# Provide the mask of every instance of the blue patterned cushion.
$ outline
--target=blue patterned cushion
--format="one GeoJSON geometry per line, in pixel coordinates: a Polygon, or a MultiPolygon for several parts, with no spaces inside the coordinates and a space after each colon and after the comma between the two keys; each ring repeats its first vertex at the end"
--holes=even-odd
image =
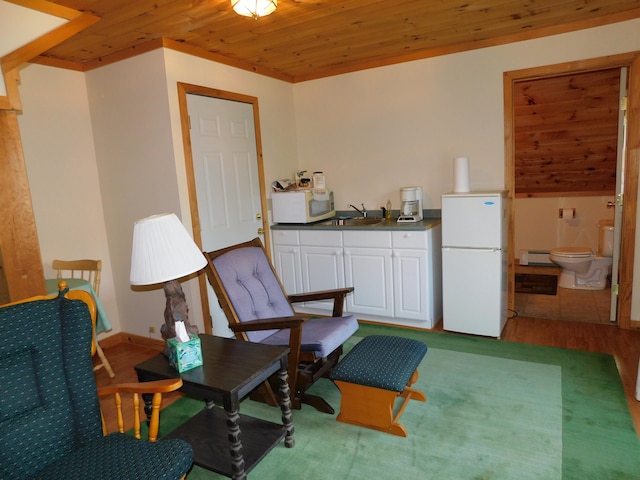
{"type": "MultiPolygon", "coordinates": [[[[302,329],[302,340],[301,351],[314,351],[316,358],[322,358],[327,356],[340,346],[358,330],[359,326],[356,318],[352,315],[342,317],[322,318],[314,318],[304,322],[302,329]]],[[[264,339],[262,343],[273,345],[289,346],[289,340],[290,330],[283,329],[264,339]]]]}
{"type": "Polygon", "coordinates": [[[399,392],[403,391],[405,386],[420,363],[427,351],[427,345],[416,340],[392,336],[373,335],[366,337],[357,344],[353,348],[339,363],[330,377],[334,380],[340,380],[345,382],[399,392]]]}
{"type": "Polygon", "coordinates": [[[41,398],[38,387],[33,358],[31,350],[17,350],[0,359],[0,384],[3,388],[3,393],[0,397],[0,423],[8,420],[15,416],[21,415],[29,412],[34,409],[42,406],[41,398]]]}
{"type": "Polygon", "coordinates": [[[134,438],[103,437],[99,404],[91,355],[91,321],[86,303],[78,300],[70,300],[60,296],[50,300],[41,300],[0,308],[0,338],[8,340],[0,343],[0,383],[3,387],[0,409],[3,413],[0,423],[0,479],[55,478],[97,479],[102,478],[125,479],[132,478],[150,480],[166,478],[180,478],[190,466],[193,458],[191,447],[187,443],[138,441],[134,438]],[[149,466],[152,458],[158,460],[158,468],[149,466]],[[162,476],[164,471],[171,472],[168,476],[162,476]],[[101,466],[102,460],[111,462],[101,466]],[[174,466],[181,472],[174,474],[174,466]],[[124,474],[122,468],[128,469],[124,474]]]}
{"type": "Polygon", "coordinates": [[[193,460],[193,453],[191,447],[187,442],[177,439],[163,440],[153,443],[141,440],[124,434],[115,433],[87,443],[83,448],[73,452],[39,472],[31,479],[40,480],[62,479],[69,480],[125,480],[129,479],[144,480],[178,480],[190,467],[193,460]]]}
{"type": "MultiPolygon", "coordinates": [[[[294,313],[280,285],[262,248],[258,247],[249,247],[232,250],[214,259],[213,263],[225,287],[227,293],[241,322],[253,320],[292,316],[294,313]]],[[[262,331],[248,332],[247,337],[253,342],[260,342],[278,330],[262,331]]]]}
{"type": "MultiPolygon", "coordinates": [[[[262,248],[258,247],[246,247],[227,252],[214,259],[213,263],[225,287],[227,293],[241,321],[294,316],[294,312],[262,248]]],[[[342,344],[358,330],[358,322],[352,314],[344,317],[313,319],[304,323],[302,330],[302,351],[314,351],[317,358],[326,357],[342,344]]],[[[290,329],[247,332],[247,336],[250,341],[275,345],[289,345],[290,329]]]]}
{"type": "MultiPolygon", "coordinates": [[[[93,378],[90,354],[85,351],[90,347],[91,325],[86,316],[79,322],[69,317],[69,325],[63,321],[62,305],[71,301],[56,298],[52,300],[33,301],[0,309],[0,337],[12,340],[0,342],[0,358],[5,358],[17,351],[32,352],[34,374],[37,379],[40,398],[44,408],[36,408],[0,422],[0,478],[28,477],[44,466],[67,454],[74,449],[75,440],[74,409],[67,380],[66,368],[72,371],[69,380],[74,383],[93,380],[78,366],[87,364],[93,378]],[[76,339],[67,351],[63,347],[63,333],[71,327],[76,339]],[[73,344],[84,345],[84,357],[77,359],[77,348],[73,344]]],[[[99,416],[93,430],[94,437],[102,434],[97,403],[93,417],[99,416]]],[[[81,316],[82,309],[88,315],[87,306],[77,300],[71,309],[81,316]]],[[[22,394],[21,389],[15,389],[2,394],[17,400],[22,394]]]]}

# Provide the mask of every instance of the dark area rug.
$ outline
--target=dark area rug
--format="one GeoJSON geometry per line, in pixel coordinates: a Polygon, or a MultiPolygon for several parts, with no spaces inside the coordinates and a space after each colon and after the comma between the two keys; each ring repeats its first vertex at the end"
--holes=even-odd
{"type": "Polygon", "coordinates": [[[529,274],[517,273],[515,276],[515,292],[518,293],[552,295],[557,295],[557,287],[558,277],[555,275],[529,274]]]}

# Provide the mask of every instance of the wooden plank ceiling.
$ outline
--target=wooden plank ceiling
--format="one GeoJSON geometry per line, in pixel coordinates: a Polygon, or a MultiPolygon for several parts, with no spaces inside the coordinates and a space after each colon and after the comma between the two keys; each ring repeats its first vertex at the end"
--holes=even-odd
{"type": "Polygon", "coordinates": [[[54,0],[58,4],[95,14],[103,20],[44,53],[39,62],[86,70],[161,45],[216,59],[260,73],[293,82],[302,81],[384,65],[590,27],[640,17],[640,0],[434,0],[280,0],[274,14],[256,20],[234,14],[229,0],[54,0]]]}

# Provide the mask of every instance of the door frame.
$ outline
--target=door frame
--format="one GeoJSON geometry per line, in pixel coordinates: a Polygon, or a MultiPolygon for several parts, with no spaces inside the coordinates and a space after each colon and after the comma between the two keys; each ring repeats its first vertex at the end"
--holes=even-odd
{"type": "MultiPolygon", "coordinates": [[[[262,228],[264,232],[264,244],[267,255],[271,250],[268,223],[268,218],[261,139],[261,132],[259,118],[258,98],[252,96],[196,85],[177,82],[181,129],[184,153],[193,236],[195,242],[202,249],[201,223],[199,215],[190,131],[190,122],[187,103],[187,94],[193,94],[225,100],[240,102],[252,105],[253,111],[256,146],[256,155],[260,193],[262,228]]],[[[204,323],[205,333],[212,334],[212,320],[210,316],[210,309],[207,291],[207,277],[202,271],[198,276],[200,294],[204,323]]]]}
{"type": "MultiPolygon", "coordinates": [[[[629,53],[507,72],[503,74],[504,95],[505,149],[505,186],[510,198],[508,241],[508,251],[513,253],[515,244],[515,205],[514,201],[515,183],[515,154],[513,86],[516,81],[529,80],[603,69],[628,67],[627,128],[627,150],[625,158],[624,199],[622,226],[621,258],[631,261],[620,261],[617,323],[620,328],[629,329],[640,326],[631,319],[631,311],[635,246],[636,237],[635,230],[637,210],[638,179],[640,159],[640,52],[629,53]]],[[[508,260],[508,307],[513,310],[515,298],[514,270],[515,266],[514,255],[510,254],[508,260]]]]}

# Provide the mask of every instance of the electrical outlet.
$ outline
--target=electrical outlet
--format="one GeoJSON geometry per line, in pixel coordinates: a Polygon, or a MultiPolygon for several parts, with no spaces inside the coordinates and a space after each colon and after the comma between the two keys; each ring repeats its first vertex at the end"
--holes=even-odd
{"type": "Polygon", "coordinates": [[[154,326],[149,326],[149,334],[152,335],[156,333],[156,327],[154,326]]]}

